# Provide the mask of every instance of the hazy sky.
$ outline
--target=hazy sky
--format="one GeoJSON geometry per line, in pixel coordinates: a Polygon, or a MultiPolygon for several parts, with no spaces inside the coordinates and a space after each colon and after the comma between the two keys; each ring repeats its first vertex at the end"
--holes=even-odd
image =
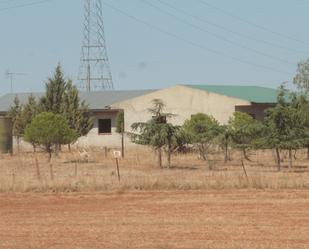
{"type": "MultiPolygon", "coordinates": [[[[232,17],[219,10],[206,5],[199,0],[160,0],[189,13],[204,21],[203,22],[168,7],[156,0],[146,1],[176,16],[177,20],[140,0],[104,0],[109,6],[104,5],[105,32],[115,88],[116,89],[162,88],[180,83],[193,84],[245,84],[277,87],[281,82],[293,79],[298,60],[309,58],[309,34],[308,29],[309,17],[308,13],[309,2],[305,0],[255,0],[202,0],[235,15],[232,17]],[[110,6],[117,8],[131,16],[142,20],[161,29],[152,28],[124,15],[110,6]],[[244,21],[251,22],[274,32],[268,32],[244,21]],[[291,38],[275,35],[275,31],[291,38]]],[[[9,79],[5,77],[5,71],[22,72],[28,75],[14,77],[14,92],[40,91],[44,89],[44,81],[50,76],[58,62],[62,64],[67,76],[76,81],[79,66],[83,13],[83,0],[55,0],[40,4],[21,8],[10,8],[18,5],[38,2],[34,0],[0,0],[0,28],[1,32],[0,47],[0,95],[10,91],[9,79]]]]}

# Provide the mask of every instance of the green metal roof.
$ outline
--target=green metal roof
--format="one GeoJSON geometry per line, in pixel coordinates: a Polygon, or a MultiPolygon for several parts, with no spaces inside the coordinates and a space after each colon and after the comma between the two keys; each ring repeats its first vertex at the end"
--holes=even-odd
{"type": "Polygon", "coordinates": [[[227,96],[241,99],[249,101],[255,103],[276,103],[277,99],[277,89],[255,86],[246,86],[224,85],[184,85],[187,87],[211,92],[227,96]]]}

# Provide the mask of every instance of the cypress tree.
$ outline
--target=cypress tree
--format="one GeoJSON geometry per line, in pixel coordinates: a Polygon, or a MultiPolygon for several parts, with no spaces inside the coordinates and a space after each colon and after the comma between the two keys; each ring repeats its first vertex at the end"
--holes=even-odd
{"type": "Polygon", "coordinates": [[[62,113],[61,112],[61,108],[63,103],[63,97],[66,90],[67,84],[66,79],[65,81],[64,76],[60,64],[58,64],[54,73],[53,77],[49,78],[46,84],[46,92],[44,97],[42,97],[40,102],[42,106],[43,111],[48,112],[52,112],[58,114],[62,113]]]}
{"type": "Polygon", "coordinates": [[[61,108],[60,112],[66,119],[71,129],[73,129],[77,133],[79,137],[85,135],[89,132],[93,125],[93,124],[88,107],[84,101],[80,102],[79,94],[77,88],[73,85],[71,80],[69,80],[66,85],[65,93],[64,91],[63,95],[61,108]]]}
{"type": "Polygon", "coordinates": [[[28,100],[26,104],[24,105],[22,113],[22,117],[24,124],[25,128],[28,124],[30,124],[33,119],[38,113],[39,111],[38,104],[34,96],[31,94],[28,98],[28,100]]]}
{"type": "Polygon", "coordinates": [[[93,126],[93,122],[91,118],[90,113],[88,106],[85,102],[80,100],[79,93],[77,89],[73,84],[71,80],[65,80],[63,72],[61,66],[58,64],[55,70],[53,77],[49,78],[46,84],[46,92],[45,96],[41,98],[40,103],[40,112],[52,112],[56,114],[62,114],[67,121],[70,128],[74,130],[77,135],[76,139],[82,136],[87,135],[90,130],[93,126]]]}
{"type": "Polygon", "coordinates": [[[19,96],[15,96],[13,104],[10,108],[8,112],[7,116],[12,119],[13,129],[13,136],[15,136],[17,140],[18,145],[20,137],[22,137],[24,129],[24,123],[22,118],[23,106],[22,106],[18,97],[19,96]]]}

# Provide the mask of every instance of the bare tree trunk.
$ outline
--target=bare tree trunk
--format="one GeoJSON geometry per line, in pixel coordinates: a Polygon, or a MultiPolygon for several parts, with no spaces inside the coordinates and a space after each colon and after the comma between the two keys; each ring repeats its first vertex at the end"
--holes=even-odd
{"type": "Polygon", "coordinates": [[[33,148],[33,151],[35,154],[36,150],[36,145],[34,144],[32,144],[33,148]]]}
{"type": "Polygon", "coordinates": [[[20,153],[20,138],[18,137],[16,137],[17,145],[17,152],[20,153]]]}
{"type": "Polygon", "coordinates": [[[292,156],[292,149],[289,149],[289,167],[291,170],[292,166],[292,159],[293,161],[292,156]]]}
{"type": "Polygon", "coordinates": [[[201,146],[198,146],[198,149],[200,154],[200,158],[202,158],[205,162],[207,160],[205,156],[204,149],[203,145],[199,145],[201,146]]]}
{"type": "Polygon", "coordinates": [[[168,145],[167,158],[168,164],[168,168],[172,167],[171,166],[171,147],[172,146],[168,145]]]}
{"type": "Polygon", "coordinates": [[[307,145],[307,160],[309,160],[309,145],[307,145]]]}
{"type": "Polygon", "coordinates": [[[124,157],[124,132],[122,132],[121,135],[121,155],[123,159],[124,157]]]}
{"type": "Polygon", "coordinates": [[[245,159],[249,161],[251,161],[247,154],[246,149],[245,148],[241,149],[243,150],[243,154],[244,158],[245,159]]]}
{"type": "Polygon", "coordinates": [[[68,144],[68,149],[70,153],[71,151],[71,144],[68,144]]]}
{"type": "Polygon", "coordinates": [[[228,161],[228,146],[226,143],[224,146],[224,163],[227,163],[228,161]]]}
{"type": "MultiPolygon", "coordinates": [[[[282,163],[283,163],[285,159],[285,154],[283,150],[283,155],[280,159],[282,163]]],[[[280,152],[282,151],[281,149],[280,152]]]]}
{"type": "Polygon", "coordinates": [[[52,157],[52,152],[51,148],[49,148],[47,149],[48,157],[48,162],[50,162],[52,157]]]}
{"type": "MultiPolygon", "coordinates": [[[[53,168],[53,166],[51,162],[52,154],[52,150],[51,145],[47,145],[46,148],[46,150],[48,154],[48,161],[50,174],[50,178],[53,182],[54,177],[53,168]]],[[[57,151],[57,148],[56,149],[57,151]]]]}
{"type": "Polygon", "coordinates": [[[202,159],[207,162],[209,170],[212,170],[213,168],[206,152],[206,150],[204,146],[202,145],[200,146],[199,147],[199,152],[202,159]]]}
{"type": "Polygon", "coordinates": [[[274,149],[276,150],[277,162],[278,171],[282,170],[281,169],[281,164],[280,153],[278,148],[274,149]]]}
{"type": "Polygon", "coordinates": [[[244,164],[243,160],[242,158],[241,162],[244,173],[246,177],[247,183],[249,180],[248,175],[244,164]]]}

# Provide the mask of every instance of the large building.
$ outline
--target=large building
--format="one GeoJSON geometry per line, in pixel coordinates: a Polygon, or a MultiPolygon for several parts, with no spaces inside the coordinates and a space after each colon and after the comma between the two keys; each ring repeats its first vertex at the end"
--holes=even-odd
{"type": "MultiPolygon", "coordinates": [[[[273,106],[276,101],[277,93],[276,89],[254,86],[233,86],[211,85],[176,85],[176,86],[159,90],[113,91],[90,92],[90,93],[81,92],[79,97],[87,102],[94,120],[94,126],[87,136],[80,138],[78,142],[80,145],[91,146],[99,146],[118,147],[120,143],[120,135],[116,133],[115,122],[116,116],[119,111],[124,111],[125,123],[125,130],[130,133],[132,123],[137,122],[141,122],[149,120],[151,116],[148,111],[151,106],[152,99],[160,99],[165,103],[166,107],[165,112],[176,114],[168,121],[174,124],[180,125],[193,114],[200,113],[205,113],[211,115],[218,120],[221,124],[227,123],[229,119],[235,111],[241,111],[246,113],[259,120],[263,119],[265,109],[273,106]]],[[[11,105],[16,95],[22,103],[26,102],[29,94],[9,94],[0,97],[0,114],[5,115],[11,105]]],[[[35,92],[34,96],[38,98],[43,94],[35,92]]],[[[126,140],[127,145],[131,144],[128,138],[126,140]]]]}

